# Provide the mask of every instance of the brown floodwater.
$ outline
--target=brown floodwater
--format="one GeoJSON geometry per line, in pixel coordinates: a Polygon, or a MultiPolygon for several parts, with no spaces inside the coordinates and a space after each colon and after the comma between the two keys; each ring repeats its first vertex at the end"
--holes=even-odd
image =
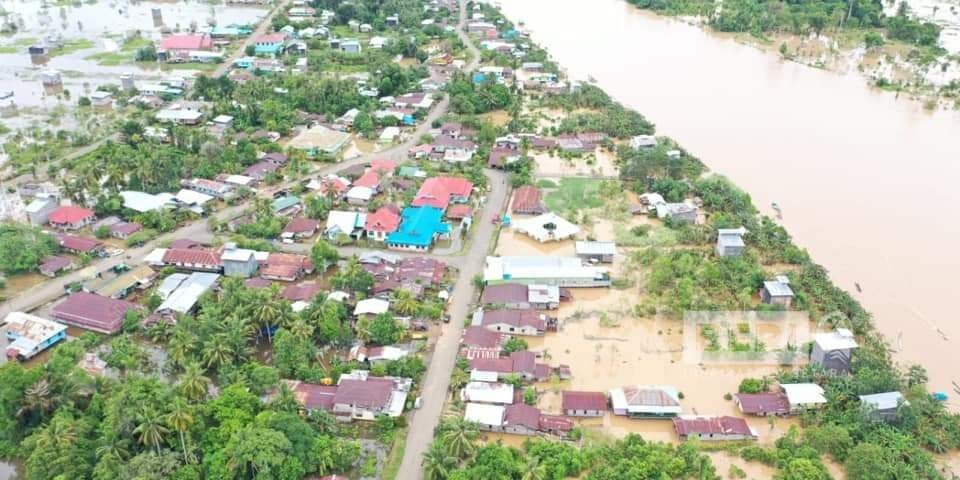
{"type": "Polygon", "coordinates": [[[874,315],[879,329],[889,337],[900,362],[919,362],[929,370],[931,388],[958,397],[950,382],[960,379],[960,372],[951,361],[960,333],[952,311],[958,289],[952,275],[960,266],[960,225],[953,220],[959,201],[960,113],[953,111],[926,112],[920,103],[869,88],[857,74],[842,75],[782,61],[775,54],[757,50],[684,23],[639,12],[620,0],[589,1],[589,16],[584,16],[586,5],[579,0],[503,0],[503,10],[514,21],[525,21],[535,41],[545,46],[574,79],[593,77],[604,90],[657,123],[659,133],[674,137],[714,171],[728,176],[752,195],[757,205],[769,215],[771,202],[780,203],[786,228],[828,269],[837,285],[853,292],[874,315]],[[862,285],[863,293],[855,292],[854,283],[862,285]]]}

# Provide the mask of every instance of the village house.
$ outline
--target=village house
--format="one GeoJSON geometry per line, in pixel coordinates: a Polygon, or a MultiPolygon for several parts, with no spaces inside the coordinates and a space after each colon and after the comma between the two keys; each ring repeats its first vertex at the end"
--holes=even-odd
{"type": "Polygon", "coordinates": [[[49,213],[47,218],[49,223],[52,227],[67,230],[77,230],[92,223],[96,219],[95,214],[92,210],[75,206],[60,206],[49,213]]]}
{"type": "Polygon", "coordinates": [[[638,150],[655,147],[657,144],[656,136],[652,135],[638,135],[631,138],[630,143],[631,148],[638,150]]]}
{"type": "Polygon", "coordinates": [[[817,409],[825,405],[827,401],[824,395],[824,391],[822,387],[814,383],[797,383],[795,384],[780,384],[780,388],[786,396],[789,404],[791,413],[799,413],[806,410],[817,409]]]}
{"type": "Polygon", "coordinates": [[[376,194],[375,190],[368,187],[356,186],[352,186],[347,192],[345,196],[348,204],[355,205],[366,205],[376,194]]]}
{"type": "Polygon", "coordinates": [[[519,310],[507,309],[486,311],[481,307],[476,310],[473,316],[472,326],[481,326],[493,331],[526,336],[542,336],[549,327],[556,328],[556,319],[534,310],[519,310]]]}
{"type": "Polygon", "coordinates": [[[271,203],[271,208],[274,215],[281,216],[291,216],[301,212],[301,207],[300,198],[294,195],[285,195],[274,199],[271,203]]]}
{"type": "Polygon", "coordinates": [[[417,192],[411,205],[415,207],[428,206],[437,208],[444,211],[450,203],[465,203],[469,200],[473,187],[473,183],[463,178],[442,176],[440,177],[433,177],[426,179],[417,192]]]}
{"type": "Polygon", "coordinates": [[[360,41],[356,39],[345,39],[339,42],[339,51],[346,53],[358,54],[362,53],[362,47],[360,41]]]}
{"type": "Polygon", "coordinates": [[[461,401],[466,402],[489,404],[498,404],[505,405],[512,404],[514,400],[514,389],[513,385],[504,383],[480,382],[473,381],[466,384],[460,393],[460,397],[461,401]]]}
{"type": "Polygon", "coordinates": [[[562,411],[564,415],[579,417],[602,417],[608,409],[607,396],[602,392],[572,391],[566,390],[561,392],[562,398],[562,411]]]}
{"type": "Polygon", "coordinates": [[[220,274],[205,272],[193,272],[185,279],[171,292],[167,296],[155,311],[161,315],[186,314],[193,312],[201,297],[206,293],[214,288],[220,277],[220,274]]]}
{"type": "Polygon", "coordinates": [[[158,122],[165,123],[172,123],[189,126],[199,125],[204,117],[203,111],[170,107],[159,111],[155,114],[155,118],[158,122]]]}
{"type": "Polygon", "coordinates": [[[681,416],[673,419],[674,428],[681,440],[698,439],[702,441],[724,441],[755,440],[759,437],[743,418],[727,416],[681,416]]]}
{"type": "Polygon", "coordinates": [[[607,269],[593,266],[585,266],[578,257],[512,256],[497,257],[487,256],[483,277],[484,281],[488,286],[503,283],[519,283],[553,285],[563,287],[609,287],[611,282],[607,269]]]}
{"type": "Polygon", "coordinates": [[[444,210],[430,206],[417,206],[404,208],[401,214],[401,222],[397,231],[387,234],[386,244],[390,249],[424,251],[429,250],[435,241],[441,238],[447,238],[450,233],[450,226],[442,220],[444,210]]]}
{"type": "Polygon", "coordinates": [[[717,239],[715,250],[717,255],[721,257],[736,257],[741,255],[745,249],[745,244],[743,237],[747,232],[746,228],[741,227],[736,229],[719,229],[717,239]]]}
{"type": "Polygon", "coordinates": [[[513,214],[540,215],[546,212],[542,199],[540,190],[536,186],[527,185],[517,188],[514,192],[511,204],[513,214]]]}
{"type": "Polygon", "coordinates": [[[54,195],[42,195],[34,198],[25,208],[25,212],[31,225],[38,226],[45,225],[48,221],[48,215],[59,208],[59,199],[54,195]]]}
{"type": "Polygon", "coordinates": [[[355,360],[361,362],[365,362],[369,364],[373,364],[394,361],[407,357],[411,353],[407,348],[390,345],[380,346],[372,346],[368,347],[358,343],[350,348],[348,355],[347,360],[351,361],[355,360]]]}
{"type": "Polygon", "coordinates": [[[363,234],[366,223],[367,214],[361,212],[343,211],[335,210],[328,213],[324,236],[330,240],[335,240],[338,236],[344,235],[358,240],[363,234]]]}
{"type": "Polygon", "coordinates": [[[57,239],[60,246],[65,251],[76,254],[85,254],[91,256],[106,256],[107,252],[103,243],[95,238],[66,234],[58,234],[57,239]]]}
{"type": "Polygon", "coordinates": [[[190,59],[192,52],[199,51],[212,51],[214,47],[213,39],[210,36],[197,34],[191,35],[183,34],[185,35],[178,34],[168,36],[162,39],[157,49],[158,56],[163,60],[168,61],[186,61],[190,59]]]}
{"type": "Polygon", "coordinates": [[[853,352],[858,346],[853,333],[849,330],[844,328],[838,328],[833,331],[815,335],[810,359],[812,363],[821,365],[826,371],[836,374],[845,374],[850,372],[853,352]]]}
{"type": "Polygon", "coordinates": [[[283,380],[293,392],[298,401],[307,411],[320,410],[329,412],[339,419],[347,421],[356,420],[374,420],[381,415],[396,417],[402,415],[408,394],[412,384],[411,379],[396,377],[376,377],[363,370],[356,370],[347,374],[340,375],[339,383],[335,386],[314,385],[298,381],[283,380]]]}
{"type": "Polygon", "coordinates": [[[785,276],[779,276],[773,281],[764,281],[760,293],[762,302],[766,304],[777,305],[788,307],[791,305],[794,295],[789,283],[789,279],[785,276]]]}
{"type": "Polygon", "coordinates": [[[128,311],[140,309],[138,305],[124,301],[109,298],[87,292],[74,292],[62,302],[53,307],[51,311],[52,316],[64,323],[96,332],[107,334],[112,334],[119,331],[128,311]]]}
{"type": "Polygon", "coordinates": [[[145,192],[144,191],[121,191],[119,194],[123,200],[123,207],[140,213],[144,213],[152,211],[162,211],[172,204],[175,197],[169,193],[151,194],[145,192]]]}
{"type": "Polygon", "coordinates": [[[357,302],[353,312],[353,316],[360,317],[365,316],[372,317],[389,312],[390,302],[386,300],[378,298],[368,298],[357,302]]]}
{"type": "Polygon", "coordinates": [[[867,415],[877,420],[886,421],[896,420],[898,416],[900,407],[909,403],[900,392],[896,391],[887,392],[867,395],[860,395],[859,398],[862,408],[867,415]]]}
{"type": "Polygon", "coordinates": [[[571,238],[578,234],[580,230],[578,226],[553,213],[546,213],[535,217],[527,219],[513,220],[512,227],[514,231],[525,234],[541,243],[553,241],[559,241],[571,238]]]}
{"type": "Polygon", "coordinates": [[[401,108],[429,109],[433,104],[433,98],[425,92],[415,92],[401,95],[395,98],[394,105],[401,108]]]}
{"type": "Polygon", "coordinates": [[[657,216],[661,219],[669,219],[674,222],[681,223],[697,224],[699,212],[696,206],[686,203],[665,203],[656,205],[657,216]]]}
{"type": "Polygon", "coordinates": [[[220,174],[215,177],[215,180],[232,185],[236,187],[243,187],[252,188],[258,181],[254,178],[249,176],[236,174],[220,174]]]}
{"type": "Polygon", "coordinates": [[[760,416],[786,416],[791,413],[790,404],[785,394],[781,392],[763,392],[754,394],[742,393],[734,394],[734,400],[741,412],[745,414],[760,416]]]}
{"type": "Polygon", "coordinates": [[[110,233],[111,237],[119,239],[128,239],[130,236],[143,230],[143,228],[141,224],[134,222],[120,222],[110,227],[110,233]]]}
{"type": "Polygon", "coordinates": [[[181,186],[194,191],[220,199],[226,199],[230,197],[235,189],[232,185],[212,180],[201,178],[194,178],[192,179],[186,179],[181,181],[181,186]]]}
{"type": "Polygon", "coordinates": [[[303,151],[310,157],[314,157],[324,154],[334,156],[340,152],[350,139],[350,134],[330,129],[322,125],[316,125],[302,131],[289,141],[287,147],[303,151]]]}
{"type": "Polygon", "coordinates": [[[468,359],[479,358],[499,358],[503,345],[509,337],[508,335],[490,330],[480,326],[469,326],[464,329],[460,342],[463,356],[468,359]]]}
{"type": "Polygon", "coordinates": [[[145,258],[145,262],[150,263],[148,259],[153,260],[155,256],[159,256],[159,266],[173,266],[179,270],[217,272],[222,272],[223,265],[219,254],[214,251],[196,248],[185,249],[177,248],[170,248],[168,249],[156,249],[152,254],[145,258]]]}
{"type": "Polygon", "coordinates": [[[385,205],[373,213],[366,216],[364,230],[365,236],[369,239],[380,242],[386,241],[387,235],[397,231],[401,221],[400,211],[395,205],[385,205]]]}
{"type": "Polygon", "coordinates": [[[612,263],[616,254],[616,242],[586,241],[575,241],[575,254],[585,261],[592,263],[612,263]]]}
{"type": "Polygon", "coordinates": [[[258,56],[264,56],[275,57],[280,56],[283,52],[285,43],[287,39],[287,34],[283,33],[274,33],[257,36],[254,40],[254,54],[258,56]]]}
{"type": "Polygon", "coordinates": [[[668,418],[680,415],[682,410],[679,400],[679,391],[674,387],[659,385],[637,385],[611,389],[609,393],[614,414],[634,418],[668,418]]]}
{"type": "Polygon", "coordinates": [[[28,360],[57,343],[66,339],[67,326],[37,316],[21,312],[11,312],[4,318],[4,322],[8,343],[5,354],[7,358],[22,361],[28,360]]]}
{"type": "Polygon", "coordinates": [[[309,257],[303,255],[275,252],[269,253],[265,262],[260,269],[260,275],[263,279],[291,282],[295,281],[306,275],[313,273],[315,267],[309,257]]]}
{"type": "Polygon", "coordinates": [[[71,270],[76,267],[75,263],[70,258],[62,256],[52,255],[44,258],[39,267],[39,272],[44,275],[52,278],[61,272],[71,270]]]}
{"type": "Polygon", "coordinates": [[[433,140],[431,154],[431,158],[438,158],[450,163],[462,163],[469,162],[477,152],[478,148],[474,142],[469,140],[458,139],[451,137],[441,136],[433,140]]]}
{"type": "Polygon", "coordinates": [[[503,380],[512,375],[516,375],[526,381],[542,381],[548,378],[550,373],[550,366],[536,362],[536,354],[529,351],[518,351],[510,353],[509,357],[499,358],[477,358],[470,360],[470,367],[471,371],[495,373],[499,379],[503,380]]]}
{"type": "Polygon", "coordinates": [[[505,169],[511,164],[521,159],[520,153],[516,150],[507,148],[495,147],[489,152],[487,164],[489,168],[505,169]]]}
{"type": "Polygon", "coordinates": [[[254,274],[259,266],[256,257],[256,251],[249,249],[238,248],[235,243],[226,243],[220,257],[224,275],[232,277],[248,278],[254,274]]]}
{"type": "Polygon", "coordinates": [[[349,189],[351,183],[349,179],[335,174],[329,174],[319,178],[311,179],[306,186],[308,189],[316,191],[325,197],[331,200],[339,200],[344,198],[346,193],[349,189]]]}
{"type": "Polygon", "coordinates": [[[542,414],[540,410],[534,407],[520,403],[508,405],[492,405],[472,402],[466,404],[464,419],[470,422],[477,423],[481,430],[521,435],[534,435],[542,433],[564,436],[568,434],[573,427],[573,422],[562,417],[542,414]]]}
{"type": "Polygon", "coordinates": [[[485,286],[481,296],[481,304],[486,307],[516,309],[535,309],[546,310],[559,308],[560,302],[570,295],[559,287],[555,286],[535,284],[504,283],[485,286]]]}
{"type": "MultiPolygon", "coordinates": [[[[117,299],[121,299],[126,297],[135,290],[144,290],[150,287],[158,275],[149,265],[140,265],[121,273],[115,277],[99,283],[92,291],[98,295],[109,298],[117,299]]],[[[91,290],[85,285],[85,290],[91,290]]]]}
{"type": "Polygon", "coordinates": [[[281,235],[281,239],[302,239],[309,238],[316,234],[316,233],[319,228],[319,221],[303,217],[295,217],[290,220],[285,227],[281,235]]]}

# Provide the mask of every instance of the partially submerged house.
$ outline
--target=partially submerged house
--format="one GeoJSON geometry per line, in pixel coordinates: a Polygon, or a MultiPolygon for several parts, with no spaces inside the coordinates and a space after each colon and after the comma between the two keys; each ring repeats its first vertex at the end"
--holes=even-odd
{"type": "Polygon", "coordinates": [[[485,310],[481,307],[474,312],[472,326],[482,326],[490,330],[514,335],[533,336],[542,336],[549,328],[556,329],[556,319],[535,310],[517,310],[513,309],[495,310],[485,310]]]}
{"type": "Polygon", "coordinates": [[[699,212],[697,207],[688,203],[662,203],[655,205],[658,218],[663,219],[669,219],[674,222],[694,224],[698,223],[698,218],[699,212]]]}
{"type": "Polygon", "coordinates": [[[194,272],[179,284],[166,298],[157,309],[157,312],[161,314],[186,314],[192,312],[203,295],[214,288],[220,277],[220,274],[205,272],[194,272]]]}
{"type": "Polygon", "coordinates": [[[698,439],[702,441],[723,441],[756,440],[758,435],[743,418],[727,416],[681,416],[673,419],[674,428],[681,440],[698,439]]]}
{"type": "Polygon", "coordinates": [[[364,370],[356,370],[340,376],[339,383],[335,386],[316,385],[297,381],[284,381],[291,389],[297,399],[306,410],[321,410],[330,412],[339,419],[344,421],[359,420],[374,420],[381,415],[396,417],[402,415],[408,394],[412,383],[410,379],[398,377],[376,377],[364,370]]]}
{"type": "Polygon", "coordinates": [[[481,430],[522,435],[532,435],[543,433],[565,436],[573,427],[573,422],[562,417],[542,414],[539,409],[522,403],[518,403],[504,406],[475,403],[466,403],[464,419],[477,424],[481,430]]]}
{"type": "Polygon", "coordinates": [[[674,387],[659,385],[637,385],[611,389],[609,392],[612,408],[615,415],[628,416],[632,418],[668,418],[677,416],[682,412],[678,390],[674,387]]]}
{"type": "Polygon", "coordinates": [[[734,400],[740,411],[745,414],[760,416],[788,416],[791,412],[790,404],[786,395],[782,392],[762,392],[753,394],[745,393],[739,393],[734,395],[734,400]]]}
{"type": "Polygon", "coordinates": [[[575,241],[575,252],[576,256],[586,261],[593,263],[612,263],[616,252],[616,243],[607,241],[575,241]]]}
{"type": "Polygon", "coordinates": [[[547,379],[550,373],[550,366],[536,362],[536,354],[529,351],[517,351],[504,358],[477,358],[470,360],[470,370],[477,372],[488,372],[497,376],[501,380],[513,375],[518,376],[526,381],[541,381],[547,379]]]}
{"type": "Polygon", "coordinates": [[[888,421],[895,420],[898,416],[900,407],[909,403],[900,392],[895,391],[866,395],[860,395],[859,399],[866,414],[877,420],[888,421]]]}
{"type": "Polygon", "coordinates": [[[33,315],[21,312],[11,312],[5,317],[4,322],[7,340],[10,342],[5,352],[8,359],[16,359],[22,361],[30,359],[57,343],[66,339],[67,326],[33,315]]]}
{"type": "Polygon", "coordinates": [[[505,383],[483,382],[474,381],[466,384],[460,393],[460,400],[466,402],[507,405],[514,403],[514,389],[513,385],[505,383]]]}
{"type": "Polygon", "coordinates": [[[742,237],[748,232],[744,227],[733,229],[718,229],[718,234],[715,249],[717,255],[721,257],[736,257],[742,255],[746,245],[742,237]]]}
{"type": "Polygon", "coordinates": [[[247,278],[253,275],[259,267],[256,256],[256,251],[249,249],[239,248],[233,243],[229,243],[225,245],[220,257],[224,275],[234,277],[247,278]]]}
{"type": "Polygon", "coordinates": [[[786,396],[789,404],[791,413],[798,413],[806,410],[817,409],[826,405],[827,401],[824,395],[824,391],[822,387],[814,383],[797,383],[795,384],[780,384],[780,388],[786,396]]]}
{"type": "Polygon", "coordinates": [[[560,301],[564,299],[564,289],[554,285],[509,283],[488,285],[484,287],[481,297],[481,302],[485,307],[519,309],[555,309],[559,307],[560,301]]]}
{"type": "Polygon", "coordinates": [[[86,292],[74,292],[62,302],[53,307],[51,312],[53,317],[64,323],[100,333],[111,334],[118,332],[121,328],[127,312],[140,309],[138,305],[124,301],[109,298],[86,292]]]}
{"type": "Polygon", "coordinates": [[[610,285],[611,280],[607,269],[598,267],[584,265],[581,259],[573,257],[516,256],[496,257],[488,256],[483,275],[484,282],[488,285],[493,285],[503,283],[519,283],[553,285],[563,287],[606,287],[610,285]]]}
{"type": "Polygon", "coordinates": [[[579,417],[602,417],[608,409],[607,395],[602,392],[574,391],[565,390],[561,392],[562,398],[562,404],[561,408],[564,415],[579,417]]]}
{"type": "Polygon", "coordinates": [[[831,332],[815,334],[810,359],[812,363],[820,364],[829,372],[840,374],[849,373],[851,369],[852,353],[858,346],[853,333],[849,329],[839,328],[831,332]]]}
{"type": "Polygon", "coordinates": [[[546,213],[532,218],[514,220],[512,224],[513,230],[527,235],[541,243],[552,241],[558,241],[571,238],[578,234],[580,230],[578,226],[553,213],[546,213]]]}

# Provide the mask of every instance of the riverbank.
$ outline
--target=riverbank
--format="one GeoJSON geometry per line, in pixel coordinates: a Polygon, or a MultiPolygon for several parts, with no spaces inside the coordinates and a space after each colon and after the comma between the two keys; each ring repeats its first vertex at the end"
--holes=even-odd
{"type": "MultiPolygon", "coordinates": [[[[917,101],[928,110],[946,109],[953,110],[960,109],[960,53],[955,45],[948,41],[941,41],[945,48],[938,48],[918,46],[885,36],[882,29],[866,28],[826,29],[805,34],[792,33],[785,29],[763,32],[737,32],[721,31],[714,28],[707,17],[695,15],[688,15],[681,11],[649,10],[634,6],[639,11],[677,20],[704,30],[721,38],[728,38],[742,44],[776,55],[785,60],[843,75],[857,75],[872,87],[917,101]]],[[[960,20],[945,20],[937,23],[943,28],[942,36],[955,35],[960,26],[960,20]]],[[[892,5],[886,9],[891,16],[896,10],[892,5]]],[[[917,18],[923,22],[929,18],[917,18]]]]}

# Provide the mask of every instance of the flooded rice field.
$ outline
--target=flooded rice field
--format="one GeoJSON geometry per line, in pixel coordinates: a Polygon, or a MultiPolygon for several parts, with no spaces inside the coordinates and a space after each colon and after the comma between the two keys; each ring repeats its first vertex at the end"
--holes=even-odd
{"type": "Polygon", "coordinates": [[[99,86],[109,84],[119,85],[119,75],[132,72],[136,81],[154,82],[172,74],[182,77],[193,76],[198,71],[189,69],[161,69],[158,63],[132,63],[133,50],[127,53],[128,60],[110,62],[105,66],[94,56],[120,52],[124,44],[143,46],[158,40],[168,32],[208,31],[212,25],[255,24],[267,14],[264,8],[215,5],[204,2],[133,2],[101,1],[90,3],[15,1],[0,1],[0,21],[3,25],[0,40],[0,91],[12,93],[11,101],[16,105],[18,115],[2,120],[10,127],[23,127],[56,109],[76,104],[77,97],[93,92],[99,86]],[[62,80],[61,88],[45,88],[42,81],[43,73],[52,70],[59,72],[62,80]],[[44,55],[30,55],[29,46],[63,45],[44,55]],[[159,10],[159,17],[154,19],[155,8],[159,10]]]}
{"type": "Polygon", "coordinates": [[[585,155],[581,157],[562,158],[547,152],[540,152],[533,155],[536,168],[535,173],[539,177],[586,176],[597,178],[617,178],[617,169],[615,163],[615,153],[597,147],[594,152],[585,155]]]}

